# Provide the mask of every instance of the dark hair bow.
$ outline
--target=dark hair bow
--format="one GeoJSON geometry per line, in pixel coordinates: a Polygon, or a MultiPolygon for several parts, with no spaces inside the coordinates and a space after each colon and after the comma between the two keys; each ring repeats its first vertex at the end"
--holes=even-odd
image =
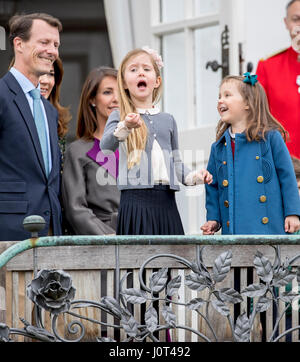
{"type": "Polygon", "coordinates": [[[249,84],[253,86],[257,83],[258,79],[257,81],[257,75],[252,75],[249,72],[245,73],[244,74],[245,80],[244,78],[243,82],[249,84]]]}

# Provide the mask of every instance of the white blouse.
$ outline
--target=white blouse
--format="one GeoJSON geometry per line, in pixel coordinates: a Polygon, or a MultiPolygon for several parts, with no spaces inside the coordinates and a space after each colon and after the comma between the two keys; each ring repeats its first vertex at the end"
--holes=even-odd
{"type": "MultiPolygon", "coordinates": [[[[162,183],[163,184],[169,184],[168,174],[162,150],[159,144],[155,138],[153,143],[153,147],[151,152],[152,164],[152,168],[154,184],[162,183]]],[[[124,141],[129,135],[133,130],[126,127],[125,121],[120,121],[117,126],[114,132],[114,136],[120,141],[124,141]]],[[[197,175],[197,171],[192,171],[185,177],[185,184],[189,186],[197,185],[203,183],[197,175]]],[[[140,114],[156,114],[160,112],[159,108],[155,107],[148,109],[143,109],[137,108],[137,112],[140,114]]]]}

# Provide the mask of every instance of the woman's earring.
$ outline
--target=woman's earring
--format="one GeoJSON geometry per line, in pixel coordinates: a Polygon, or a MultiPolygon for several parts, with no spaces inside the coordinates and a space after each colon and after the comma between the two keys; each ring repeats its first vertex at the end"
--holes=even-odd
{"type": "Polygon", "coordinates": [[[90,104],[94,107],[96,107],[96,105],[94,103],[90,104]]]}

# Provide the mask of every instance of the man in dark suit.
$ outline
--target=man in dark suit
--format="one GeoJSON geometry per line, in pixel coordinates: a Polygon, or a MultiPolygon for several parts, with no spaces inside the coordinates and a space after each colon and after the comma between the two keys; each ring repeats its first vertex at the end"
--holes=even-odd
{"type": "Polygon", "coordinates": [[[23,230],[23,219],[29,215],[38,215],[43,216],[46,222],[45,228],[39,235],[61,235],[61,209],[59,200],[60,184],[60,153],[58,145],[57,127],[58,115],[56,109],[47,101],[43,97],[35,102],[33,98],[32,91],[37,89],[39,98],[39,77],[43,74],[50,73],[51,65],[58,56],[58,48],[60,44],[60,38],[59,33],[62,28],[60,21],[52,16],[40,13],[14,16],[10,21],[10,41],[14,51],[15,61],[13,66],[10,70],[0,81],[0,241],[22,240],[30,237],[30,233],[23,230]],[[43,123],[37,123],[36,107],[40,107],[39,120],[43,123]],[[43,131],[39,131],[41,126],[43,131]]]}

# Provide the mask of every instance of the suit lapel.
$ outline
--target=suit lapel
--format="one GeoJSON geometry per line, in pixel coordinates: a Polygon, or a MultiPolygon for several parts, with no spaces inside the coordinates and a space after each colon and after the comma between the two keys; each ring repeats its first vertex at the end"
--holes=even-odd
{"type": "Polygon", "coordinates": [[[41,167],[46,178],[46,176],[42,152],[37,131],[32,113],[27,99],[22,89],[17,81],[9,71],[4,78],[10,89],[15,95],[14,101],[27,127],[29,133],[41,167]]]}

